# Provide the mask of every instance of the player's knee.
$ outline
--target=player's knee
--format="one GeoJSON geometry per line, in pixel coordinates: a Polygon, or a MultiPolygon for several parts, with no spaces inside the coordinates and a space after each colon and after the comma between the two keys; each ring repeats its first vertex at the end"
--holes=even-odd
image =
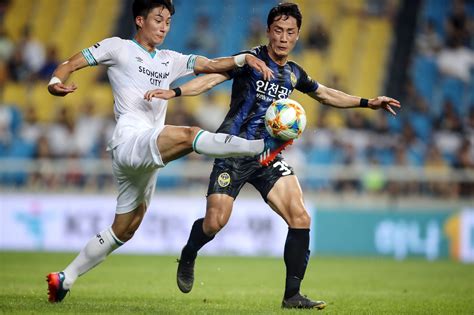
{"type": "Polygon", "coordinates": [[[295,213],[291,215],[288,221],[289,226],[293,228],[310,228],[311,224],[311,218],[306,210],[302,210],[302,211],[295,212],[295,213]]]}
{"type": "Polygon", "coordinates": [[[199,131],[202,130],[202,129],[198,127],[189,127],[187,131],[188,133],[187,138],[191,145],[199,131]]]}
{"type": "Polygon", "coordinates": [[[227,221],[223,219],[216,216],[217,217],[207,218],[205,219],[203,225],[203,230],[206,235],[212,236],[216,234],[226,225],[227,221]]]}

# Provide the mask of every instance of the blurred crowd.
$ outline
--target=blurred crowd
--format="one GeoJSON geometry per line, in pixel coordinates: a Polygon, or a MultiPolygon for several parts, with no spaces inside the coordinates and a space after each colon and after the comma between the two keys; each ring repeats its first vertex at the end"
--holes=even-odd
{"type": "MultiPolygon", "coordinates": [[[[364,176],[333,181],[305,176],[301,179],[305,188],[319,190],[385,193],[402,195],[419,194],[444,198],[472,197],[474,193],[474,182],[441,180],[403,181],[387,178],[384,167],[398,167],[422,169],[432,174],[446,175],[453,171],[474,170],[474,84],[473,25],[472,5],[468,6],[464,1],[453,1],[448,10],[436,16],[423,15],[420,20],[409,78],[405,83],[405,90],[400,99],[403,107],[396,117],[381,111],[366,116],[367,109],[345,110],[332,109],[314,102],[303,106],[319,106],[316,126],[309,128],[285,155],[298,172],[303,173],[306,166],[327,166],[364,167],[367,171],[364,176]]],[[[102,188],[113,182],[110,175],[88,176],[72,161],[63,176],[57,176],[47,171],[55,161],[66,159],[108,159],[106,144],[116,124],[112,115],[97,115],[93,100],[86,99],[77,111],[67,106],[58,108],[54,121],[46,123],[39,121],[34,103],[22,109],[8,104],[0,104],[0,159],[21,159],[43,161],[39,172],[0,174],[0,185],[27,187],[87,187],[102,188]]],[[[19,42],[11,41],[0,24],[0,92],[6,80],[25,83],[49,79],[58,62],[55,47],[47,47],[31,38],[31,31],[26,27],[19,42]]],[[[177,98],[168,114],[167,123],[181,125],[198,125],[210,130],[215,130],[224,116],[227,104],[219,104],[211,91],[191,113],[177,98]]],[[[187,48],[214,56],[218,50],[215,31],[209,25],[209,17],[202,15],[197,20],[196,30],[186,41],[187,48]]],[[[303,49],[315,49],[324,52],[331,46],[331,36],[323,20],[316,16],[309,19],[311,31],[300,43],[296,53],[303,49]]],[[[247,47],[265,42],[265,26],[257,19],[250,19],[248,28],[247,47]]],[[[330,75],[325,85],[344,90],[336,75],[330,75]]],[[[378,1],[368,1],[370,10],[379,15],[387,9],[377,5],[378,1]]],[[[183,159],[206,159],[194,154],[183,159]]]]}

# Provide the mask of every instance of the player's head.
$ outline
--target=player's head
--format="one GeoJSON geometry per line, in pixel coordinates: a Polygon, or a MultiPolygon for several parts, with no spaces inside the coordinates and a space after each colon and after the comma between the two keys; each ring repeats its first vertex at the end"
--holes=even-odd
{"type": "Polygon", "coordinates": [[[298,39],[302,22],[302,15],[297,4],[291,3],[280,3],[279,5],[272,8],[268,14],[267,23],[267,36],[269,40],[269,46],[273,53],[279,57],[286,57],[293,49],[298,39]]]}
{"type": "Polygon", "coordinates": [[[171,17],[175,12],[174,6],[172,0],[134,0],[132,9],[135,22],[138,32],[142,32],[145,37],[156,45],[158,45],[162,43],[170,27],[171,17]]]}

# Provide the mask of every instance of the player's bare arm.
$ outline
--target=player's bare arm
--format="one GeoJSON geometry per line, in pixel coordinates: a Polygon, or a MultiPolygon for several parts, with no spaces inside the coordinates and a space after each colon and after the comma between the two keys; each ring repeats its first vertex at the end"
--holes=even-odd
{"type": "Polygon", "coordinates": [[[82,53],[77,53],[66,61],[58,66],[53,73],[53,77],[48,85],[48,90],[50,94],[57,96],[64,96],[75,91],[78,87],[73,83],[67,86],[65,83],[69,77],[73,72],[88,66],[88,63],[82,53]]]}
{"type": "MultiPolygon", "coordinates": [[[[182,96],[195,96],[203,93],[211,89],[217,85],[229,79],[228,75],[224,73],[214,73],[200,76],[183,84],[180,88],[182,96]]],[[[172,89],[156,89],[145,92],[144,99],[151,101],[152,97],[168,100],[176,96],[176,91],[172,89]]]]}
{"type": "MultiPolygon", "coordinates": [[[[313,92],[308,93],[308,95],[317,100],[323,104],[339,108],[354,108],[363,106],[364,101],[361,102],[362,98],[357,96],[350,95],[343,92],[335,89],[329,88],[321,84],[320,83],[317,90],[313,92]]],[[[392,107],[400,108],[401,106],[399,101],[395,99],[385,96],[379,96],[367,100],[366,108],[367,107],[375,110],[379,109],[383,109],[389,112],[394,115],[396,115],[396,113],[392,107]]]]}
{"type": "Polygon", "coordinates": [[[265,62],[254,56],[250,54],[240,54],[233,57],[224,57],[220,58],[210,59],[200,56],[196,60],[194,69],[196,74],[205,73],[216,73],[225,72],[233,69],[237,67],[241,67],[246,64],[253,68],[262,74],[265,80],[270,80],[273,76],[273,72],[265,63],[265,62]]]}

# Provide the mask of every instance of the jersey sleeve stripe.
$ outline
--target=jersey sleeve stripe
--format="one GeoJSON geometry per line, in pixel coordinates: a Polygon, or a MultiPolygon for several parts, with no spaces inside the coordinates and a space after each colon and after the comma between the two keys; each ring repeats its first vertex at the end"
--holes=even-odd
{"type": "Polygon", "coordinates": [[[196,55],[190,55],[190,56],[187,63],[187,69],[188,71],[193,70],[194,70],[194,68],[197,57],[196,55]]]}
{"type": "Polygon", "coordinates": [[[89,49],[86,48],[81,51],[83,55],[86,59],[90,67],[91,66],[95,66],[99,64],[97,62],[91,53],[89,49]]]}

